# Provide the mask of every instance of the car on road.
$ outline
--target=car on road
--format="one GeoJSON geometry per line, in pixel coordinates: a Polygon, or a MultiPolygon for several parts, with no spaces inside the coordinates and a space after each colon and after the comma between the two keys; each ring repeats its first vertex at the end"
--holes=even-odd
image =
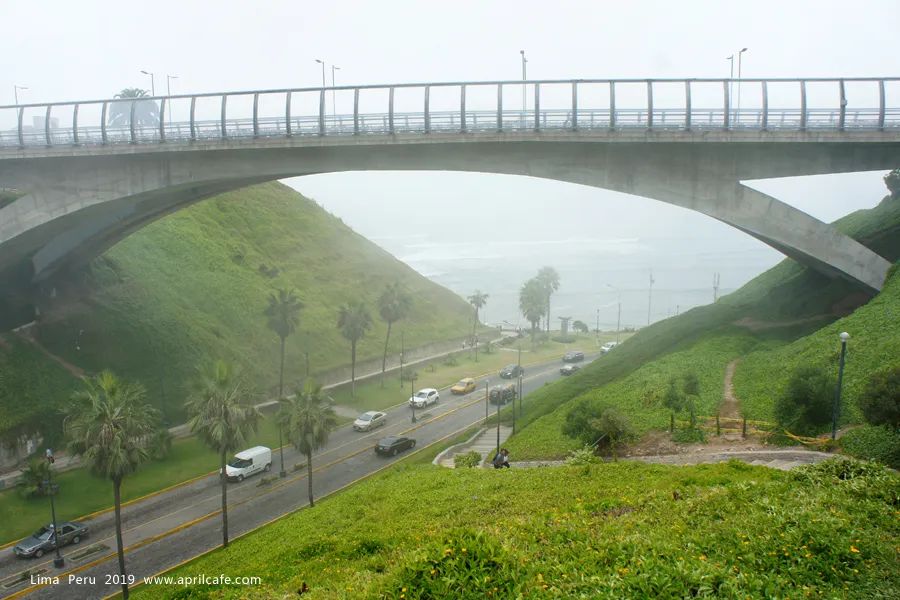
{"type": "Polygon", "coordinates": [[[489,399],[492,404],[505,404],[510,401],[514,400],[517,396],[516,384],[512,383],[508,384],[495,386],[489,391],[489,399]]]}
{"type": "Polygon", "coordinates": [[[423,408],[431,404],[436,404],[439,400],[439,394],[437,390],[433,388],[425,388],[420,390],[413,396],[409,400],[409,406],[417,408],[423,408]]]}
{"type": "Polygon", "coordinates": [[[357,431],[370,431],[385,424],[387,415],[383,412],[373,411],[368,411],[359,416],[353,423],[353,429],[357,431]]]}
{"type": "Polygon", "coordinates": [[[524,376],[524,368],[516,364],[511,364],[506,366],[500,370],[499,375],[502,378],[511,379],[520,376],[524,376]]]}
{"type": "Polygon", "coordinates": [[[601,346],[600,351],[605,354],[615,348],[618,344],[617,342],[609,342],[605,343],[601,346]]]}
{"type": "Polygon", "coordinates": [[[584,352],[579,350],[574,350],[566,353],[562,358],[563,362],[579,362],[584,360],[585,358],[584,352]]]}
{"type": "MultiPolygon", "coordinates": [[[[13,551],[17,556],[25,558],[40,558],[46,553],[55,550],[54,527],[52,523],[42,527],[31,536],[23,540],[14,546],[13,551]]],[[[88,527],[78,522],[63,522],[58,524],[59,528],[59,543],[60,547],[70,544],[77,544],[88,534],[88,527]]]]}
{"type": "Polygon", "coordinates": [[[580,370],[580,366],[573,364],[568,364],[559,369],[560,374],[566,376],[574,374],[576,371],[580,370]]]}
{"type": "Polygon", "coordinates": [[[464,395],[469,393],[476,389],[476,381],[472,378],[463,378],[456,384],[450,389],[451,393],[457,395],[464,395]]]}
{"type": "Polygon", "coordinates": [[[415,447],[417,440],[408,437],[392,436],[380,439],[375,447],[375,454],[394,456],[400,452],[415,447]]]}
{"type": "Polygon", "coordinates": [[[233,481],[242,482],[246,477],[263,471],[268,472],[271,468],[272,461],[270,448],[262,446],[257,446],[237,453],[231,461],[226,465],[224,475],[229,481],[233,481]]]}

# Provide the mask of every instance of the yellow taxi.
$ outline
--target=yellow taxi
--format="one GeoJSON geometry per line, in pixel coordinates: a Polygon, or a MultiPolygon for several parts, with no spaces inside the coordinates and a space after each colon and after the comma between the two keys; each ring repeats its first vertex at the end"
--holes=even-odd
{"type": "Polygon", "coordinates": [[[476,381],[472,378],[463,378],[456,384],[450,390],[452,394],[459,395],[464,395],[469,393],[476,389],[476,381]]]}

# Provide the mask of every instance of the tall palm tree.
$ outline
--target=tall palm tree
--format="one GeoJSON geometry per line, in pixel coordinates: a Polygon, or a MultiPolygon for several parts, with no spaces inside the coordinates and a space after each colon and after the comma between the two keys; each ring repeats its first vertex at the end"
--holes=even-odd
{"type": "Polygon", "coordinates": [[[158,126],[160,117],[159,108],[154,100],[138,100],[150,95],[148,91],[138,88],[126,88],[113,97],[122,101],[110,103],[107,118],[107,124],[113,126],[127,127],[131,125],[132,106],[134,103],[134,112],[135,126],[158,126]]]}
{"type": "MultiPolygon", "coordinates": [[[[271,293],[268,299],[268,305],[264,312],[267,319],[267,326],[281,339],[280,353],[279,400],[284,396],[284,380],[285,346],[286,338],[295,331],[299,323],[299,313],[304,305],[292,290],[279,289],[276,293],[271,293]]],[[[280,477],[285,477],[283,446],[281,429],[279,428],[278,433],[280,460],[280,477]]]]}
{"type": "Polygon", "coordinates": [[[355,397],[355,373],[356,351],[358,342],[372,326],[372,319],[365,305],[361,302],[357,302],[343,305],[340,309],[337,326],[340,329],[341,335],[351,343],[351,397],[355,397]]]}
{"type": "Polygon", "coordinates": [[[546,329],[548,333],[550,329],[550,301],[552,293],[559,289],[560,279],[558,272],[553,267],[545,266],[538,271],[537,279],[543,288],[546,299],[546,329]]]}
{"type": "Polygon", "coordinates": [[[223,546],[228,546],[227,486],[225,474],[226,459],[229,454],[244,446],[250,434],[255,431],[261,414],[252,402],[252,398],[229,365],[220,359],[201,372],[196,388],[185,404],[191,429],[207,446],[218,453],[220,460],[220,471],[223,527],[223,546]]]}
{"type": "Polygon", "coordinates": [[[475,309],[473,325],[473,330],[472,339],[475,346],[475,360],[477,363],[477,343],[475,343],[476,328],[478,321],[479,310],[485,306],[489,295],[478,290],[476,290],[473,295],[469,296],[467,299],[470,304],[472,304],[475,309]]]}
{"type": "Polygon", "coordinates": [[[279,425],[287,431],[288,439],[297,450],[306,456],[309,501],[310,507],[314,505],[312,478],[312,453],[326,444],[331,429],[336,426],[337,420],[333,410],[321,393],[321,386],[307,379],[304,385],[304,390],[299,390],[292,398],[282,398],[277,418],[279,425]]]}
{"type": "Polygon", "coordinates": [[[393,323],[406,317],[412,309],[412,297],[403,288],[398,281],[387,285],[377,301],[380,317],[388,324],[384,347],[382,366],[381,386],[384,387],[384,376],[386,369],[386,359],[389,340],[393,323]]]}
{"type": "Polygon", "coordinates": [[[148,460],[149,454],[146,445],[158,427],[159,413],[145,401],[146,392],[142,386],[125,382],[108,371],[104,371],[95,377],[84,381],[84,389],[74,393],[66,410],[64,426],[70,452],[80,457],[93,473],[109,479],[113,485],[117,549],[124,598],[129,598],[122,537],[121,512],[121,483],[125,477],[136,471],[139,465],[148,460]]]}
{"type": "Polygon", "coordinates": [[[519,304],[520,310],[525,317],[531,324],[531,337],[533,343],[534,339],[535,330],[545,313],[546,307],[546,298],[544,285],[537,278],[533,278],[524,283],[520,291],[519,298],[519,304]]]}

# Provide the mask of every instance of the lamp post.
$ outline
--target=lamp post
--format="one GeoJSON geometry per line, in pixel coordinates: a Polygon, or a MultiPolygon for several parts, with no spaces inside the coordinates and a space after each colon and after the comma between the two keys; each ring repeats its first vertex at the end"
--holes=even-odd
{"type": "Polygon", "coordinates": [[[648,315],[647,324],[649,327],[651,318],[652,294],[652,286],[655,282],[652,275],[652,271],[651,269],[649,278],[648,299],[648,315]]]}
{"type": "Polygon", "coordinates": [[[840,403],[842,382],[847,343],[851,336],[847,332],[843,332],[839,335],[841,342],[841,349],[838,379],[836,387],[833,409],[832,428],[831,440],[836,440],[837,427],[840,410],[840,403]]]}
{"type": "Polygon", "coordinates": [[[16,85],[14,83],[14,94],[15,104],[17,105],[19,104],[18,93],[19,90],[26,90],[30,89],[26,86],[22,86],[16,85]]]}
{"type": "Polygon", "coordinates": [[[153,73],[145,70],[144,70],[139,71],[143,74],[150,76],[151,80],[151,96],[155,96],[155,77],[153,73]]]}
{"type": "Polygon", "coordinates": [[[402,383],[403,374],[404,348],[404,333],[401,329],[401,339],[400,362],[399,374],[400,386],[402,390],[403,382],[402,383]]]}
{"type": "Polygon", "coordinates": [[[409,376],[411,387],[411,391],[410,400],[412,411],[411,422],[416,424],[417,420],[415,413],[415,402],[414,387],[414,383],[417,378],[417,373],[411,372],[409,376]]]}
{"type": "Polygon", "coordinates": [[[331,66],[332,82],[332,106],[333,110],[332,111],[334,116],[336,116],[336,110],[335,89],[334,91],[335,83],[335,71],[341,68],[333,65],[331,66]]]}
{"type": "Polygon", "coordinates": [[[524,50],[520,50],[522,69],[522,78],[523,82],[522,89],[522,103],[523,121],[525,120],[526,104],[526,84],[524,83],[527,79],[527,61],[524,50]]]}
{"type": "Polygon", "coordinates": [[[729,98],[733,98],[733,90],[734,68],[734,56],[733,54],[725,58],[730,62],[729,87],[729,98]]]}
{"type": "Polygon", "coordinates": [[[741,71],[741,60],[742,54],[749,49],[745,47],[739,51],[738,56],[738,83],[736,120],[739,121],[740,117],[741,89],[742,85],[741,78],[742,78],[741,71]]]}
{"type": "Polygon", "coordinates": [[[489,382],[487,378],[485,381],[485,427],[487,426],[489,406],[489,382]]]}
{"type": "MultiPolygon", "coordinates": [[[[60,568],[64,566],[64,560],[60,553],[59,546],[58,529],[55,508],[54,496],[58,488],[58,484],[53,484],[51,479],[52,475],[52,467],[48,467],[48,477],[41,483],[46,486],[47,492],[50,498],[51,512],[53,527],[54,545],[55,551],[54,566],[60,568]]],[[[47,447],[45,455],[50,466],[55,462],[52,450],[47,447]]]]}
{"type": "MultiPolygon", "coordinates": [[[[496,421],[497,419],[496,436],[496,451],[495,456],[500,450],[500,411],[501,405],[503,401],[503,390],[501,390],[498,398],[497,404],[496,421]]],[[[515,399],[512,400],[515,402],[515,399]]]]}
{"type": "Polygon", "coordinates": [[[325,72],[325,63],[323,60],[319,59],[315,59],[315,62],[321,64],[322,76],[322,87],[324,88],[326,87],[325,72]]]}

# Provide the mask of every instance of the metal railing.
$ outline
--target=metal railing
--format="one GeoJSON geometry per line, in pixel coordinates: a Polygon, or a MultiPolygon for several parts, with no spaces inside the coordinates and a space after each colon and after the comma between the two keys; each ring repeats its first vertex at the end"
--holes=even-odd
{"type": "Polygon", "coordinates": [[[645,130],[654,131],[869,131],[900,130],[900,78],[847,78],[839,79],[757,79],[561,80],[429,83],[268,90],[0,106],[0,148],[157,143],[296,136],[357,136],[446,133],[645,130]],[[339,94],[345,106],[352,95],[352,109],[328,113],[339,94]],[[769,107],[772,87],[778,87],[777,101],[791,106],[769,107]],[[848,88],[858,97],[868,99],[851,103],[848,88]],[[813,85],[818,93],[812,102],[808,90],[813,85]],[[363,100],[367,108],[374,106],[382,110],[361,110],[363,100]],[[698,100],[712,106],[697,109],[698,100]],[[888,92],[897,105],[888,106],[888,92]],[[439,103],[433,96],[438,93],[445,95],[439,103]],[[406,94],[402,102],[396,99],[398,93],[406,94]],[[740,107],[741,91],[745,105],[740,107]]]}

